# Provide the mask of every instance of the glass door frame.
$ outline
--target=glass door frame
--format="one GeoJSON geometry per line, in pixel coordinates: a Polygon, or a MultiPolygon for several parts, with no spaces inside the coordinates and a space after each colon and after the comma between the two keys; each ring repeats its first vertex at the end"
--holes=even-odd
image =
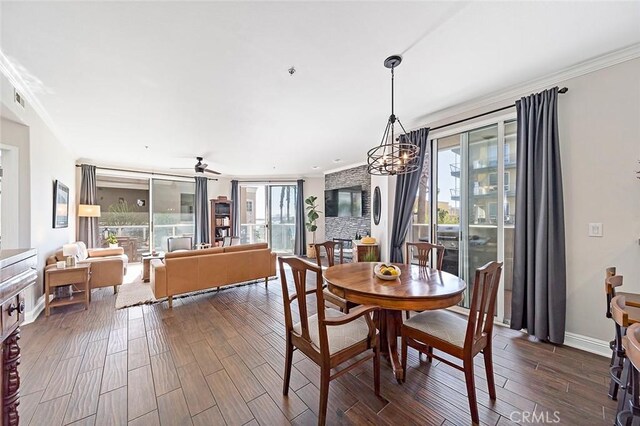
{"type": "MultiPolygon", "coordinates": [[[[469,219],[468,200],[468,173],[463,171],[468,165],[468,147],[467,132],[492,125],[497,125],[498,129],[497,151],[498,161],[498,199],[503,200],[505,195],[504,184],[504,163],[505,123],[516,119],[516,111],[459,126],[455,126],[435,132],[429,135],[430,153],[429,197],[431,206],[430,218],[431,236],[437,236],[437,191],[430,190],[437,187],[437,173],[438,169],[437,152],[437,143],[439,139],[458,134],[462,134],[461,146],[460,219],[460,235],[459,266],[468,260],[462,255],[468,252],[468,223],[469,219]]],[[[504,236],[504,208],[497,208],[497,215],[497,261],[504,262],[505,257],[504,236]]],[[[496,321],[504,323],[505,312],[504,285],[504,272],[500,280],[498,291],[496,307],[496,321]]],[[[468,309],[458,306],[449,309],[468,315],[468,309]]],[[[475,277],[463,277],[469,288],[469,282],[475,277]]],[[[463,271],[469,269],[465,267],[463,271]]]]}
{"type": "MultiPolygon", "coordinates": [[[[285,180],[281,181],[256,181],[240,182],[238,186],[252,187],[256,187],[260,186],[264,187],[265,193],[265,238],[269,248],[273,248],[272,239],[272,187],[278,187],[291,186],[297,189],[297,183],[294,179],[290,181],[285,180]]],[[[293,247],[290,254],[294,254],[295,247],[293,247]]],[[[278,254],[287,254],[290,252],[278,252],[278,254]]],[[[238,205],[241,202],[246,202],[246,200],[238,200],[238,205]]],[[[294,198],[297,203],[297,192],[294,198]]],[[[256,210],[257,206],[253,206],[254,211],[256,210]]],[[[294,211],[294,220],[295,218],[295,209],[294,211]]],[[[239,194],[243,193],[239,190],[239,194]]]]}

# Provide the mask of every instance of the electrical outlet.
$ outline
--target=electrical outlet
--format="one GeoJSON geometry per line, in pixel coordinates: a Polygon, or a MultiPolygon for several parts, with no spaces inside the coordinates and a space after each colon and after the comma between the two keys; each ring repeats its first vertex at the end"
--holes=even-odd
{"type": "Polygon", "coordinates": [[[603,235],[603,230],[602,223],[589,223],[589,225],[588,236],[593,237],[602,237],[603,235]]]}

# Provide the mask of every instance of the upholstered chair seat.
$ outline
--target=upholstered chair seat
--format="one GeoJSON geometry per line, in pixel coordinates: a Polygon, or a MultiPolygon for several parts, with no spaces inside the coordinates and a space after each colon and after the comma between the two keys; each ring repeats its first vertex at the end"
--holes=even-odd
{"type": "Polygon", "coordinates": [[[464,342],[468,324],[467,320],[449,311],[443,310],[438,310],[434,311],[425,311],[414,315],[403,323],[407,326],[416,329],[441,340],[459,347],[464,347],[464,342]]]}
{"type": "MultiPolygon", "coordinates": [[[[360,317],[350,322],[337,326],[327,327],[327,334],[330,354],[332,355],[355,344],[366,341],[369,337],[369,328],[364,317],[360,317]]],[[[319,351],[320,346],[318,322],[318,316],[315,314],[308,318],[309,328],[309,335],[312,342],[319,351]]],[[[333,308],[327,308],[325,311],[325,318],[339,318],[347,315],[333,308]]],[[[300,322],[293,325],[293,331],[299,335],[302,335],[302,327],[300,322]]]]}

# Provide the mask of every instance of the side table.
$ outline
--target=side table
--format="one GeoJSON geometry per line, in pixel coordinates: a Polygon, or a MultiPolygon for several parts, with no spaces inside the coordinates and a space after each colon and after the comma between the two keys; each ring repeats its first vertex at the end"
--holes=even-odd
{"type": "Polygon", "coordinates": [[[142,274],[142,278],[143,282],[150,282],[150,261],[153,259],[164,259],[164,252],[157,252],[155,255],[151,253],[144,253],[142,256],[143,267],[142,274]]]}
{"type": "Polygon", "coordinates": [[[79,303],[85,303],[85,309],[89,309],[90,295],[90,264],[80,264],[71,267],[57,268],[54,264],[45,270],[45,313],[47,318],[50,314],[50,309],[53,307],[79,303]],[[50,301],[49,297],[51,290],[56,287],[71,285],[76,288],[69,297],[56,297],[50,301]]]}

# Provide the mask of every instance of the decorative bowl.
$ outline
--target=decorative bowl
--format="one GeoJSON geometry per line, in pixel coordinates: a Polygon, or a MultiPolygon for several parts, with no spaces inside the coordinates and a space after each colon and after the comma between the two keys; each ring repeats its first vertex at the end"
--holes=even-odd
{"type": "Polygon", "coordinates": [[[375,276],[383,280],[387,280],[390,281],[399,278],[402,272],[397,266],[393,265],[389,265],[382,263],[378,263],[374,268],[374,272],[375,276]],[[397,275],[385,275],[380,271],[384,269],[382,268],[393,268],[397,273],[397,275]]]}

